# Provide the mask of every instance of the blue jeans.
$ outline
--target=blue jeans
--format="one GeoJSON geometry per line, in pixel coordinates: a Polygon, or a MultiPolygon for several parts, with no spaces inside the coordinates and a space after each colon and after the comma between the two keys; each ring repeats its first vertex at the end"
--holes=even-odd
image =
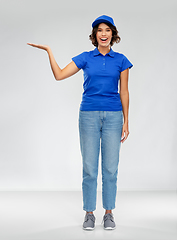
{"type": "Polygon", "coordinates": [[[117,178],[118,172],[119,154],[121,143],[121,138],[123,122],[123,111],[83,111],[79,110],[79,124],[80,146],[82,158],[83,170],[82,190],[83,196],[83,210],[90,212],[96,210],[97,187],[98,165],[99,161],[100,143],[101,138],[101,153],[102,187],[102,203],[104,209],[111,210],[115,208],[116,195],[117,191],[117,178]]]}

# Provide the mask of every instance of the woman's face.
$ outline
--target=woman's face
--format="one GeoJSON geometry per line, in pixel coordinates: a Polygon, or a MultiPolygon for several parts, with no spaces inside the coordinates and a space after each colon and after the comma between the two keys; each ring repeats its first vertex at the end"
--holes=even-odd
{"type": "Polygon", "coordinates": [[[100,46],[105,47],[109,46],[112,38],[112,31],[110,27],[104,23],[100,23],[98,27],[98,29],[96,35],[97,40],[98,44],[98,48],[100,46]]]}

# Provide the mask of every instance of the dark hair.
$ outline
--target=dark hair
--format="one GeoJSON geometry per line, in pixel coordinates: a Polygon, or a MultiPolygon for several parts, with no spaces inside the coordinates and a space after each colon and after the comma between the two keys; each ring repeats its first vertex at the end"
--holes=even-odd
{"type": "MultiPolygon", "coordinates": [[[[109,23],[104,23],[107,25],[111,28],[112,32],[112,38],[110,43],[111,47],[115,42],[118,43],[119,43],[121,39],[118,34],[118,31],[116,27],[109,23]]],[[[97,34],[98,27],[100,23],[98,24],[92,29],[92,33],[89,35],[89,39],[91,40],[93,45],[97,47],[98,47],[98,43],[96,37],[96,32],[97,34]]]]}

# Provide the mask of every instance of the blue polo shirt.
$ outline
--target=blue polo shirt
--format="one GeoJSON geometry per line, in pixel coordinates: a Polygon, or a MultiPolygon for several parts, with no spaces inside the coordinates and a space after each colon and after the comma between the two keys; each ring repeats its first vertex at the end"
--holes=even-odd
{"type": "Polygon", "coordinates": [[[84,91],[82,95],[82,100],[80,106],[80,110],[85,111],[118,111],[123,110],[122,105],[120,98],[120,94],[118,92],[118,85],[121,72],[128,68],[130,68],[133,66],[126,56],[120,53],[113,51],[111,47],[109,52],[105,56],[100,53],[97,47],[91,51],[85,51],[78,55],[72,58],[75,63],[77,67],[83,70],[83,74],[84,80],[83,87],[84,91]]]}

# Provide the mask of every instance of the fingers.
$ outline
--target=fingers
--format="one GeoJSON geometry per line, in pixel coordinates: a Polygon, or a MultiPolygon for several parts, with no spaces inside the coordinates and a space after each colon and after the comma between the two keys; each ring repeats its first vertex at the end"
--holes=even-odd
{"type": "Polygon", "coordinates": [[[29,45],[34,47],[38,47],[36,45],[31,43],[26,43],[29,45]]]}
{"type": "Polygon", "coordinates": [[[126,139],[127,137],[126,136],[124,137],[125,136],[122,137],[120,142],[122,142],[123,143],[126,139]]]}
{"type": "Polygon", "coordinates": [[[39,47],[39,45],[31,43],[27,43],[27,44],[32,46],[35,47],[39,47]]]}
{"type": "Polygon", "coordinates": [[[32,46],[34,44],[30,43],[27,43],[27,44],[32,46]]]}
{"type": "Polygon", "coordinates": [[[123,143],[128,137],[129,133],[129,131],[128,130],[123,130],[122,132],[121,141],[119,141],[123,143]],[[125,137],[124,135],[125,132],[125,137]]]}
{"type": "Polygon", "coordinates": [[[123,143],[124,141],[124,134],[122,132],[121,141],[119,141],[123,143]]]}
{"type": "Polygon", "coordinates": [[[43,45],[30,43],[27,43],[28,45],[42,49],[47,51],[49,48],[49,46],[47,45],[43,45]]]}
{"type": "Polygon", "coordinates": [[[122,133],[121,138],[124,138],[124,129],[122,129],[122,133]]]}

